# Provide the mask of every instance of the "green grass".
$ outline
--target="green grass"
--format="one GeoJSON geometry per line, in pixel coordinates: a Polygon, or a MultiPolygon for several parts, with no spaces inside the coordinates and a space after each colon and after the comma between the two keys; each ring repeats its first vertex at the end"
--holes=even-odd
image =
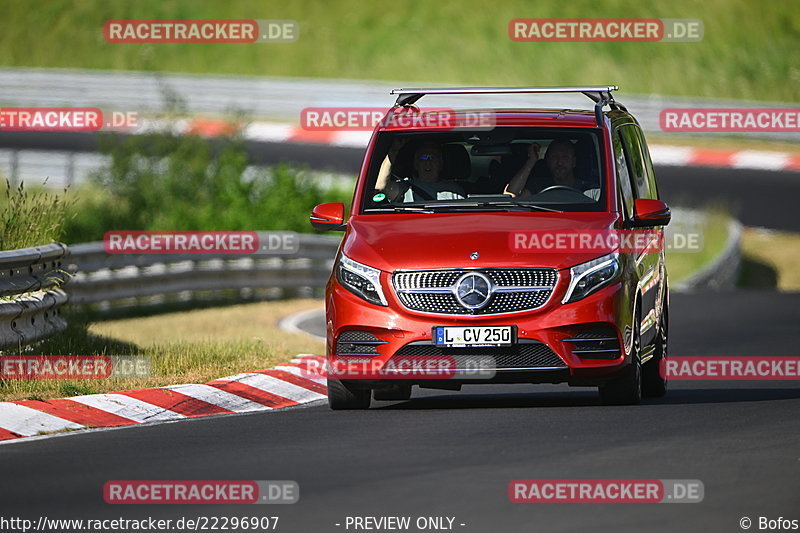
{"type": "MultiPolygon", "coordinates": [[[[716,209],[710,209],[706,212],[708,216],[702,227],[696,229],[702,233],[703,244],[702,249],[696,252],[668,252],[666,257],[668,274],[671,282],[681,281],[711,262],[722,252],[728,237],[728,225],[731,217],[724,212],[716,209]]],[[[688,231],[695,231],[694,227],[688,231]]]]}
{"type": "Polygon", "coordinates": [[[73,205],[72,200],[60,194],[55,194],[41,186],[26,188],[23,183],[13,187],[7,180],[0,188],[0,246],[0,250],[10,250],[48,244],[60,239],[71,212],[73,205]]]}
{"type": "Polygon", "coordinates": [[[528,85],[616,83],[629,92],[792,101],[800,100],[800,5],[788,0],[753,2],[749,0],[680,0],[647,4],[634,0],[560,0],[487,2],[480,0],[437,2],[410,0],[403,2],[343,0],[328,3],[311,0],[231,0],[224,2],[189,0],[143,0],[128,2],[54,0],[34,3],[0,0],[0,65],[15,66],[145,70],[227,74],[294,76],[415,81],[459,84],[528,85]],[[301,27],[298,42],[279,44],[109,44],[102,37],[102,23],[111,18],[175,19],[180,18],[209,18],[296,19],[301,27]],[[700,18],[706,27],[703,41],[694,43],[515,43],[508,38],[507,25],[512,18],[548,18],[618,18],[700,18]]]}
{"type": "Polygon", "coordinates": [[[25,354],[58,355],[135,355],[150,358],[151,377],[139,379],[92,379],[78,380],[52,379],[0,380],[0,401],[56,398],[185,383],[201,383],[239,373],[272,367],[300,353],[324,354],[324,344],[302,334],[290,334],[276,327],[280,318],[291,313],[321,306],[318,300],[291,300],[278,302],[266,302],[143,317],[106,321],[87,325],[76,319],[70,319],[70,326],[67,331],[26,350],[25,354]]]}

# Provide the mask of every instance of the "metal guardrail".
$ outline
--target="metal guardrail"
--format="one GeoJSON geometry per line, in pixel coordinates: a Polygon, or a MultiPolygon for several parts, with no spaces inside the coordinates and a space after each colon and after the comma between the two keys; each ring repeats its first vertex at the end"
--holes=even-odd
{"type": "Polygon", "coordinates": [[[6,349],[17,348],[52,335],[66,328],[66,322],[60,315],[60,309],[68,300],[67,295],[60,287],[68,276],[61,266],[68,254],[68,249],[64,244],[55,243],[43,246],[0,252],[0,348],[6,349]]]}
{"type": "MultiPolygon", "coordinates": [[[[121,309],[153,307],[173,303],[230,300],[234,301],[319,296],[329,276],[340,238],[323,235],[298,234],[299,250],[291,254],[272,254],[262,253],[243,255],[221,254],[172,255],[160,254],[110,254],[106,252],[101,241],[70,246],[70,258],[67,269],[72,275],[69,285],[70,305],[103,312],[121,309]]],[[[259,231],[259,238],[264,239],[268,233],[259,231]]]]}

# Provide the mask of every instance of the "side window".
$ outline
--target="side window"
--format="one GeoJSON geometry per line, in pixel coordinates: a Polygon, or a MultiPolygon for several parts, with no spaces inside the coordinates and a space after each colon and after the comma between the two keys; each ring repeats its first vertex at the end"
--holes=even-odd
{"type": "Polygon", "coordinates": [[[634,125],[626,125],[619,128],[628,162],[631,175],[633,179],[634,193],[636,198],[655,198],[655,192],[650,190],[650,184],[645,166],[643,149],[637,129],[634,125]]]}
{"type": "Polygon", "coordinates": [[[640,128],[636,127],[635,129],[639,138],[640,143],[642,150],[644,164],[650,191],[652,195],[651,199],[659,199],[659,195],[655,178],[655,175],[648,146],[643,134],[640,128]]]}
{"type": "Polygon", "coordinates": [[[623,149],[619,131],[615,131],[613,138],[613,145],[618,186],[622,197],[623,209],[629,219],[633,218],[633,194],[628,166],[623,149]]]}

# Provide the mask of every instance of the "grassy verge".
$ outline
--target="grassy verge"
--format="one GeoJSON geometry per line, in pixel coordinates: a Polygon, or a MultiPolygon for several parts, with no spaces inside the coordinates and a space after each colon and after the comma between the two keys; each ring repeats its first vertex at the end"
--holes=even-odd
{"type": "Polygon", "coordinates": [[[325,353],[323,344],[304,335],[286,333],[277,327],[278,320],[287,314],[320,306],[320,302],[314,299],[250,304],[96,323],[87,328],[73,325],[66,333],[37,347],[36,354],[77,354],[142,355],[151,358],[152,375],[149,379],[51,380],[0,380],[0,400],[44,399],[186,383],[201,383],[242,372],[272,367],[299,353],[325,353]]]}
{"type": "Polygon", "coordinates": [[[740,284],[745,287],[766,288],[776,288],[782,291],[800,291],[800,270],[796,267],[800,261],[800,234],[752,228],[746,228],[743,233],[742,244],[743,266],[740,284]]]}
{"type": "Polygon", "coordinates": [[[0,65],[19,66],[146,70],[204,73],[394,80],[495,85],[561,85],[595,83],[616,83],[629,92],[790,101],[800,100],[797,36],[800,11],[789,1],[709,0],[701,3],[690,0],[646,4],[632,0],[574,0],[570,2],[511,0],[489,4],[480,0],[453,2],[367,2],[343,0],[337,2],[257,0],[231,0],[224,2],[200,2],[189,0],[120,2],[53,0],[41,5],[6,0],[0,1],[0,65]],[[102,37],[103,23],[110,19],[295,19],[301,28],[298,41],[285,44],[108,44],[102,37]],[[704,40],[687,43],[514,43],[508,36],[508,21],[517,18],[698,18],[704,22],[704,40]]]}
{"type": "Polygon", "coordinates": [[[693,273],[701,269],[715,259],[722,251],[727,240],[730,216],[719,210],[709,210],[705,221],[701,226],[690,230],[702,233],[703,241],[702,249],[696,252],[676,252],[668,251],[666,259],[669,277],[671,282],[681,281],[693,273]]]}
{"type": "Polygon", "coordinates": [[[6,181],[0,192],[0,250],[10,250],[47,244],[58,241],[62,235],[64,226],[70,217],[73,202],[62,195],[54,194],[40,186],[29,190],[22,184],[15,187],[6,181]]]}

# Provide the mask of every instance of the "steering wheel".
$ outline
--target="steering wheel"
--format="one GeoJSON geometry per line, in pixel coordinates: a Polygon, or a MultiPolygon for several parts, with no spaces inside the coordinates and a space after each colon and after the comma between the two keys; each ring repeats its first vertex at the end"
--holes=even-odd
{"type": "Polygon", "coordinates": [[[399,185],[407,184],[413,191],[417,193],[426,200],[431,201],[435,200],[428,191],[424,190],[414,183],[414,181],[410,178],[404,178],[400,177],[395,174],[391,174],[390,177],[395,180],[399,185]]]}
{"type": "Polygon", "coordinates": [[[548,187],[538,192],[540,193],[537,194],[541,194],[551,190],[566,190],[579,193],[583,196],[584,192],[574,187],[563,185],[553,185],[548,187]]]}

